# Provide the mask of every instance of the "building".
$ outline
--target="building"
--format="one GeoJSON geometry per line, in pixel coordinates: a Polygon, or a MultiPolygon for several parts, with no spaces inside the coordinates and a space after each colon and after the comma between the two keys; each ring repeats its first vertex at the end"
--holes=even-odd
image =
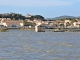
{"type": "Polygon", "coordinates": [[[76,22],[74,22],[73,25],[75,27],[80,27],[80,21],[76,22]]]}
{"type": "Polygon", "coordinates": [[[21,20],[17,20],[5,19],[1,19],[0,24],[1,24],[6,27],[23,27],[24,25],[23,21],[21,20]]]}
{"type": "Polygon", "coordinates": [[[26,18],[31,17],[31,15],[27,13],[28,14],[24,17],[28,17],[26,18]]]}

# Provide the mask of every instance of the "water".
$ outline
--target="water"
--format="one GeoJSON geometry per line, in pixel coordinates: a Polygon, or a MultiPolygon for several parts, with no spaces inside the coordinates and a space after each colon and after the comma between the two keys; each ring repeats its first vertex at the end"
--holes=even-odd
{"type": "Polygon", "coordinates": [[[49,32],[51,31],[43,32],[37,32],[37,33],[33,31],[29,31],[15,30],[11,30],[8,32],[0,32],[0,60],[80,60],[80,32],[49,32]]]}

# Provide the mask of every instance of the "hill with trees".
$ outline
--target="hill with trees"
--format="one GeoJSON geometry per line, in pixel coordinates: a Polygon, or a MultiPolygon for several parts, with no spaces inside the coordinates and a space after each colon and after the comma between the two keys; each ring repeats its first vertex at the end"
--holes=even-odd
{"type": "Polygon", "coordinates": [[[76,19],[74,18],[80,19],[80,17],[71,16],[63,15],[65,16],[61,16],[53,18],[46,18],[46,20],[60,20],[71,19],[69,20],[74,19],[76,19]]]}
{"type": "Polygon", "coordinates": [[[22,19],[23,20],[28,19],[32,20],[36,19],[45,20],[43,16],[39,15],[31,15],[31,17],[26,17],[21,14],[17,13],[15,13],[11,12],[13,13],[8,13],[0,14],[0,18],[9,18],[13,20],[18,20],[22,19]]]}
{"type": "Polygon", "coordinates": [[[22,19],[24,20],[25,18],[26,17],[21,14],[15,13],[3,13],[5,14],[0,14],[0,18],[9,18],[13,20],[17,20],[22,19]]]}
{"type": "Polygon", "coordinates": [[[68,16],[66,15],[53,18],[48,18],[44,19],[46,18],[40,15],[31,15],[31,17],[27,17],[21,14],[17,13],[10,12],[12,13],[8,13],[0,14],[0,18],[10,18],[12,20],[23,20],[28,19],[32,20],[36,19],[40,20],[39,19],[43,21],[48,20],[52,20],[50,21],[55,20],[61,20],[70,19],[68,20],[76,19],[76,18],[80,20],[80,16],[78,17],[72,16],[68,16]]]}

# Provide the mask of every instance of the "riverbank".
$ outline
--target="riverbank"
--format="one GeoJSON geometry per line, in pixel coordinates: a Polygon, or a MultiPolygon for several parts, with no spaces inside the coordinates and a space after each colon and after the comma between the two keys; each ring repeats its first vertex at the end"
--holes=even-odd
{"type": "Polygon", "coordinates": [[[5,28],[0,28],[0,32],[6,32],[8,30],[5,28]]]}
{"type": "Polygon", "coordinates": [[[19,28],[19,30],[35,30],[35,28],[19,28]]]}
{"type": "Polygon", "coordinates": [[[80,32],[80,28],[57,28],[52,30],[55,32],[80,32]]]}
{"type": "MultiPolygon", "coordinates": [[[[46,31],[57,32],[80,32],[80,28],[54,28],[52,29],[45,29],[45,33],[46,31]]],[[[35,31],[35,28],[18,28],[17,30],[31,30],[35,31]]],[[[14,30],[16,29],[12,29],[2,28],[1,27],[0,32],[6,32],[8,30],[14,30]]]]}

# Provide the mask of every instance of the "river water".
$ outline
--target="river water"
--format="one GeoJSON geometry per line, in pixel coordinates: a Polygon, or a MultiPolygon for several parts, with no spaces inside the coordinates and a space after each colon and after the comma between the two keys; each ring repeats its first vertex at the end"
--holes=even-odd
{"type": "Polygon", "coordinates": [[[80,60],[80,32],[53,32],[49,31],[43,32],[27,31],[19,30],[9,30],[9,32],[0,32],[0,60],[80,60]]]}

